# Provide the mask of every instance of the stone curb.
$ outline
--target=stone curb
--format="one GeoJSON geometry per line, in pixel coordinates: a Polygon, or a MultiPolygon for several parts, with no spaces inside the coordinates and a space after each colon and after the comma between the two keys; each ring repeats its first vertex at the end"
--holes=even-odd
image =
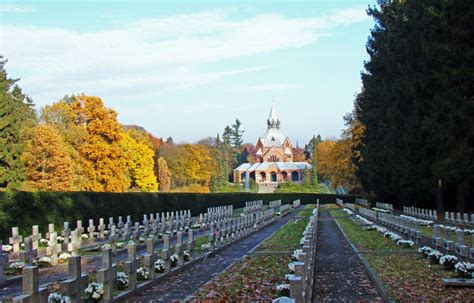
{"type": "Polygon", "coordinates": [[[337,221],[338,220],[334,220],[344,237],[348,242],[363,265],[364,268],[369,277],[369,278],[375,285],[384,302],[389,302],[391,303],[396,301],[391,300],[387,289],[385,285],[381,279],[377,274],[370,266],[366,259],[365,258],[361,253],[348,238],[347,236],[337,221]]]}

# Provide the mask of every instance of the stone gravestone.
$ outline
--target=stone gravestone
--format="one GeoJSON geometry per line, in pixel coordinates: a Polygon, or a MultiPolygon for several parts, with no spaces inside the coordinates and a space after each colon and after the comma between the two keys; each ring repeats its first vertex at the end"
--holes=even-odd
{"type": "Polygon", "coordinates": [[[103,303],[109,303],[113,302],[113,282],[116,276],[116,266],[112,262],[112,253],[111,249],[104,249],[102,252],[102,260],[101,269],[97,271],[97,281],[103,285],[103,303]]]}
{"type": "Polygon", "coordinates": [[[47,302],[48,293],[46,288],[39,288],[39,271],[37,266],[24,266],[22,276],[23,277],[22,282],[22,295],[13,298],[13,303],[30,303],[47,302]]]}
{"type": "Polygon", "coordinates": [[[170,259],[171,255],[170,238],[169,234],[164,234],[163,237],[163,248],[161,252],[162,258],[164,262],[165,272],[169,272],[171,269],[171,263],[170,259]]]}
{"type": "Polygon", "coordinates": [[[454,252],[455,250],[455,245],[453,241],[452,242],[451,237],[450,230],[448,229],[445,230],[446,236],[444,243],[444,247],[447,251],[454,252]]]}
{"type": "Polygon", "coordinates": [[[71,232],[71,241],[68,245],[68,250],[72,255],[73,256],[77,256],[79,255],[79,251],[81,247],[82,237],[81,239],[82,234],[76,229],[71,232]]]}
{"type": "Polygon", "coordinates": [[[193,232],[193,229],[190,228],[188,232],[188,238],[186,244],[186,249],[187,249],[190,256],[190,261],[194,260],[194,248],[195,244],[193,232]]]}
{"type": "Polygon", "coordinates": [[[71,303],[75,303],[82,302],[81,296],[83,292],[88,286],[88,274],[82,274],[81,263],[81,256],[73,256],[68,259],[69,276],[67,280],[61,282],[61,287],[62,293],[66,294],[71,300],[71,303]]]}
{"type": "Polygon", "coordinates": [[[71,231],[69,227],[69,222],[64,222],[63,227],[63,231],[62,229],[61,235],[64,239],[63,242],[63,246],[67,249],[69,242],[69,237],[71,233],[71,231]]]}
{"type": "Polygon", "coordinates": [[[109,237],[108,237],[112,253],[115,254],[117,251],[117,242],[118,238],[116,232],[116,227],[115,225],[111,225],[110,228],[110,233],[109,237]]]}
{"type": "Polygon", "coordinates": [[[463,230],[457,230],[456,233],[456,242],[455,249],[456,253],[462,256],[463,257],[468,258],[469,256],[469,249],[465,244],[465,234],[463,230]]]}
{"type": "Polygon", "coordinates": [[[96,227],[95,229],[94,221],[93,219],[89,219],[89,225],[87,229],[87,230],[89,234],[89,241],[93,242],[94,240],[94,234],[96,227]]]}
{"type": "Polygon", "coordinates": [[[58,256],[61,252],[61,244],[58,244],[57,237],[57,233],[53,231],[50,235],[49,242],[46,253],[51,259],[51,265],[57,265],[58,261],[58,256]]]}
{"type": "Polygon", "coordinates": [[[51,233],[55,232],[55,225],[51,223],[52,224],[48,224],[48,232],[46,234],[46,239],[50,239],[50,237],[51,233]]]}
{"type": "Polygon", "coordinates": [[[178,231],[177,234],[177,238],[176,242],[175,251],[178,256],[178,260],[177,264],[178,266],[182,266],[184,263],[184,258],[183,254],[184,250],[183,243],[183,236],[182,231],[178,231]]]}
{"type": "Polygon", "coordinates": [[[104,240],[105,238],[105,227],[104,220],[105,219],[101,218],[99,220],[98,230],[99,234],[99,238],[100,240],[104,240]]]}
{"type": "Polygon", "coordinates": [[[147,253],[144,256],[144,265],[150,272],[150,280],[154,280],[156,276],[155,270],[154,268],[154,264],[157,260],[157,255],[154,249],[154,239],[149,237],[146,241],[146,249],[147,253]]]}
{"type": "Polygon", "coordinates": [[[20,244],[23,240],[23,238],[20,234],[19,236],[19,231],[18,227],[13,227],[12,230],[12,237],[9,238],[9,244],[13,246],[13,251],[12,258],[14,254],[16,258],[18,255],[20,251],[20,244]]]}
{"type": "Polygon", "coordinates": [[[35,257],[35,253],[32,248],[32,244],[31,239],[30,237],[26,237],[24,240],[24,251],[19,253],[20,261],[28,265],[30,265],[32,264],[35,257]]]}
{"type": "Polygon", "coordinates": [[[38,254],[39,242],[39,241],[42,237],[42,235],[43,234],[39,233],[39,229],[38,225],[34,225],[33,227],[32,225],[32,234],[30,238],[31,238],[32,248],[36,253],[36,255],[38,254]]]}
{"type": "Polygon", "coordinates": [[[136,243],[132,242],[128,244],[127,249],[128,254],[127,255],[127,261],[124,262],[125,271],[128,275],[128,285],[129,289],[133,290],[136,289],[137,283],[137,271],[140,266],[140,259],[137,259],[136,254],[136,243]]]}

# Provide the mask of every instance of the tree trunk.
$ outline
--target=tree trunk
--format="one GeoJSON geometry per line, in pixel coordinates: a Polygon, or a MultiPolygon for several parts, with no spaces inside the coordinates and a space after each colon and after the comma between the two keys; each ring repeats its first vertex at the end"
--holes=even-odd
{"type": "Polygon", "coordinates": [[[443,198],[443,184],[441,178],[437,183],[436,198],[436,202],[437,212],[440,214],[442,214],[445,210],[443,198]]]}
{"type": "Polygon", "coordinates": [[[457,211],[462,213],[466,211],[465,198],[467,185],[466,182],[462,182],[457,184],[456,193],[457,207],[457,211]]]}

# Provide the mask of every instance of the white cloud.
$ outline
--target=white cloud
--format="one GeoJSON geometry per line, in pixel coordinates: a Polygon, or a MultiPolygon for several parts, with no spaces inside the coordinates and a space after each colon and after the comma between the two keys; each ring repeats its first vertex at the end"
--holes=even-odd
{"type": "Polygon", "coordinates": [[[287,90],[292,89],[299,88],[303,87],[301,85],[291,84],[264,84],[262,85],[258,85],[245,87],[238,90],[263,91],[268,91],[283,90],[287,90]]]}
{"type": "Polygon", "coordinates": [[[1,5],[0,6],[0,12],[19,13],[27,13],[36,11],[33,8],[24,6],[19,6],[8,4],[3,4],[1,5]]]}
{"type": "MultiPolygon", "coordinates": [[[[92,32],[80,32],[56,28],[10,25],[4,24],[0,33],[0,48],[4,56],[9,59],[9,67],[22,72],[22,85],[26,92],[30,93],[39,105],[51,102],[59,96],[73,92],[91,92],[103,95],[114,94],[121,90],[133,96],[142,93],[154,93],[204,84],[237,74],[260,71],[263,67],[259,67],[213,72],[204,72],[207,63],[272,52],[276,50],[303,47],[314,43],[334,27],[361,21],[367,19],[363,6],[337,11],[323,17],[290,18],[276,14],[262,14],[239,20],[230,17],[223,11],[214,11],[150,19],[143,19],[124,25],[117,29],[100,30],[92,32]]],[[[253,90],[285,89],[294,88],[287,85],[254,86],[253,90]]]]}

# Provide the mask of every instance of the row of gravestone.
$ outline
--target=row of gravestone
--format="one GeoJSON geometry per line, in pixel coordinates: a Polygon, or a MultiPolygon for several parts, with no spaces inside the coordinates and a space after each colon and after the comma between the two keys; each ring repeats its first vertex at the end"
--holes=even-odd
{"type": "MultiPolygon", "coordinates": [[[[99,289],[100,298],[94,301],[107,303],[121,301],[143,289],[147,284],[151,285],[158,277],[171,271],[173,262],[179,267],[186,263],[185,254],[189,257],[188,262],[193,262],[195,258],[194,251],[194,240],[193,229],[188,229],[189,234],[186,243],[183,242],[183,232],[178,230],[176,245],[171,245],[169,233],[163,236],[163,247],[160,253],[160,264],[163,264],[163,272],[159,275],[154,271],[159,257],[155,247],[154,238],[146,239],[146,254],[137,257],[137,248],[136,243],[130,241],[127,247],[127,259],[124,263],[124,272],[127,277],[127,289],[116,295],[113,286],[118,277],[117,264],[112,263],[112,252],[110,248],[102,249],[102,263],[97,272],[97,284],[95,284],[99,289]],[[138,270],[147,270],[150,274],[148,280],[139,285],[137,279],[138,270]]],[[[210,250],[214,250],[238,240],[267,225],[274,221],[274,210],[267,210],[248,215],[227,219],[222,222],[211,223],[208,238],[210,250]]],[[[81,302],[86,288],[90,287],[87,274],[81,272],[81,256],[77,256],[69,258],[69,278],[65,281],[59,281],[61,294],[73,302],[81,302]]],[[[37,266],[28,266],[23,268],[23,283],[22,294],[13,298],[13,302],[22,303],[39,303],[48,302],[48,288],[39,286],[39,272],[37,266]]]]}
{"type": "MultiPolygon", "coordinates": [[[[47,235],[48,239],[47,249],[40,252],[37,241],[42,238],[39,232],[38,226],[34,226],[32,236],[23,238],[18,232],[16,227],[12,229],[13,235],[10,239],[10,243],[14,243],[13,253],[7,255],[0,251],[0,286],[4,283],[5,278],[3,271],[5,266],[13,262],[20,262],[23,266],[32,264],[34,259],[43,256],[49,257],[51,267],[57,265],[62,252],[68,252],[74,256],[79,255],[79,251],[82,247],[82,239],[81,235],[83,231],[82,222],[78,220],[76,229],[71,231],[69,228],[69,223],[65,222],[63,232],[65,243],[59,243],[59,236],[54,230],[54,225],[50,223],[47,235]],[[22,240],[23,251],[19,251],[20,244],[22,240]],[[36,239],[36,246],[33,245],[32,239],[36,239]],[[68,234],[72,235],[69,242],[68,234]]],[[[106,230],[102,219],[100,219],[96,239],[92,236],[87,240],[90,246],[108,244],[114,254],[117,252],[117,241],[126,241],[130,239],[144,238],[148,236],[154,237],[168,233],[174,233],[181,229],[187,230],[191,222],[190,211],[181,211],[174,213],[162,213],[161,218],[159,214],[148,216],[144,215],[142,223],[135,223],[134,228],[129,228],[130,224],[130,216],[127,216],[127,220],[125,223],[120,216],[116,225],[113,218],[109,218],[109,224],[106,230]]],[[[228,218],[232,216],[232,208],[226,207],[204,214],[205,221],[198,228],[208,228],[210,223],[220,221],[228,218]]],[[[93,224],[93,219],[89,221],[89,232],[94,232],[95,228],[93,224]]]]}
{"type": "Polygon", "coordinates": [[[378,217],[377,222],[378,224],[398,232],[406,239],[413,241],[414,243],[418,243],[421,237],[420,224],[418,220],[415,220],[409,217],[403,217],[395,215],[384,213],[377,213],[378,217]]]}
{"type": "Polygon", "coordinates": [[[474,229],[474,214],[470,214],[470,221],[469,219],[469,214],[465,213],[461,213],[457,212],[458,213],[450,212],[445,212],[445,216],[444,221],[447,224],[449,224],[457,226],[461,226],[466,228],[470,228],[474,229]]]}
{"type": "Polygon", "coordinates": [[[286,277],[289,288],[289,294],[290,298],[284,297],[277,298],[274,302],[292,302],[299,303],[312,302],[312,292],[314,281],[314,272],[316,256],[316,249],[319,211],[317,206],[313,211],[302,237],[300,241],[301,245],[301,249],[294,252],[293,257],[297,259],[297,262],[293,262],[288,266],[294,268],[294,272],[286,277]]]}
{"type": "Polygon", "coordinates": [[[269,207],[274,209],[280,207],[282,204],[281,200],[277,200],[273,201],[270,201],[269,203],[269,207]]]}
{"type": "Polygon", "coordinates": [[[388,210],[393,212],[393,205],[388,203],[376,202],[376,208],[388,210]]]}
{"type": "MultiPolygon", "coordinates": [[[[132,223],[130,215],[124,223],[122,216],[118,216],[118,221],[116,224],[113,217],[109,217],[109,224],[105,226],[103,217],[99,219],[99,224],[96,226],[93,219],[90,219],[86,235],[81,220],[76,221],[76,228],[71,230],[69,222],[65,222],[60,236],[56,233],[54,224],[49,224],[47,234],[46,232],[47,247],[45,255],[51,258],[55,266],[57,259],[57,255],[66,250],[74,256],[78,254],[83,245],[84,240],[91,244],[98,242],[108,241],[111,245],[114,254],[116,250],[116,242],[120,240],[126,241],[130,239],[135,239],[139,237],[168,232],[189,227],[191,216],[190,211],[182,211],[161,213],[161,220],[158,212],[155,216],[152,214],[143,216],[143,221],[132,223]],[[62,244],[58,243],[62,240],[62,244]]],[[[19,233],[18,227],[12,227],[12,237],[9,238],[9,242],[12,246],[12,252],[9,256],[9,262],[17,261],[31,263],[31,259],[39,256],[39,242],[42,238],[42,234],[39,231],[39,227],[36,225],[32,227],[32,235],[24,238],[19,233]],[[19,250],[23,241],[24,248],[22,252],[19,250]]]]}
{"type": "Polygon", "coordinates": [[[419,208],[413,207],[415,206],[408,207],[404,206],[406,207],[403,207],[403,213],[407,215],[419,218],[426,220],[430,220],[436,222],[438,219],[437,211],[435,210],[431,210],[419,208]]]}
{"type": "Polygon", "coordinates": [[[462,258],[469,258],[474,259],[474,233],[471,233],[471,249],[465,244],[466,231],[462,229],[458,229],[451,227],[438,224],[434,224],[433,231],[432,241],[433,245],[439,248],[444,248],[446,251],[458,254],[462,258]],[[455,242],[452,240],[451,233],[455,231],[456,238],[455,242]]]}
{"type": "Polygon", "coordinates": [[[207,212],[203,214],[201,212],[199,219],[199,224],[203,224],[205,225],[215,221],[220,220],[227,218],[229,218],[233,216],[233,207],[234,206],[230,205],[229,206],[225,206],[213,207],[207,209],[207,212]]]}
{"type": "Polygon", "coordinates": [[[282,217],[286,215],[291,211],[291,207],[290,204],[285,204],[280,206],[278,211],[277,214],[282,217]]]}
{"type": "Polygon", "coordinates": [[[261,211],[263,208],[263,200],[260,200],[256,201],[246,202],[246,205],[243,212],[245,214],[253,213],[254,212],[261,211]]]}

